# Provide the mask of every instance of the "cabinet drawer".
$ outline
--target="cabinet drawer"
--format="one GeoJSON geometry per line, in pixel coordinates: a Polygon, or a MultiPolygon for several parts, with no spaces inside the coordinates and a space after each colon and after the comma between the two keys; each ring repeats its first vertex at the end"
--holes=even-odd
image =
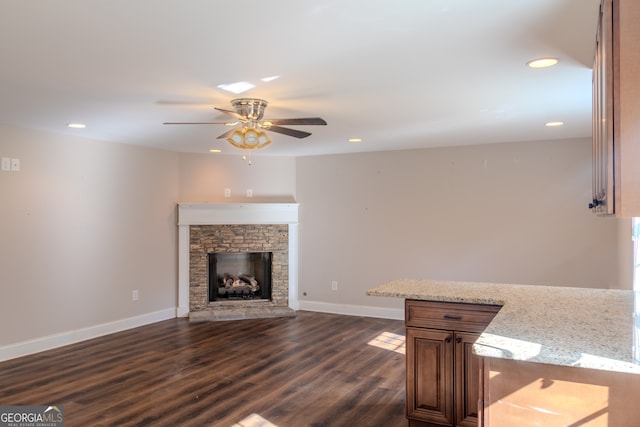
{"type": "Polygon", "coordinates": [[[491,321],[501,307],[497,305],[474,304],[464,303],[441,302],[417,300],[408,300],[405,301],[405,318],[406,326],[474,332],[482,332],[491,321]]]}

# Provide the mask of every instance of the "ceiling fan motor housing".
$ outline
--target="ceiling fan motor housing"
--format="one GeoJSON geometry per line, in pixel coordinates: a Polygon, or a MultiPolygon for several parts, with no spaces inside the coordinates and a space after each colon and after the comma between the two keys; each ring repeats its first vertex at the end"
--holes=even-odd
{"type": "Polygon", "coordinates": [[[247,98],[241,98],[230,101],[235,110],[237,114],[247,118],[253,124],[263,118],[264,111],[268,104],[266,100],[247,98]]]}

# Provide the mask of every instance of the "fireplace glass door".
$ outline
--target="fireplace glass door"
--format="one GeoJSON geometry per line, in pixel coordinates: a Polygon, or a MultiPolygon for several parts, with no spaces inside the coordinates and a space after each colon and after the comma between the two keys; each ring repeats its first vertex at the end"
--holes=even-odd
{"type": "Polygon", "coordinates": [[[209,270],[209,301],[265,299],[271,299],[271,266],[272,252],[226,252],[222,253],[208,253],[209,270]]]}

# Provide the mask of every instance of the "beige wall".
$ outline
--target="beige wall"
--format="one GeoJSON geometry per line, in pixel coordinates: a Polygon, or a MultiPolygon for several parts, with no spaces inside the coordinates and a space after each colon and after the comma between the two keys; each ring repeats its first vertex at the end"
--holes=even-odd
{"type": "Polygon", "coordinates": [[[0,126],[0,157],[20,158],[21,172],[0,172],[0,291],[0,323],[4,325],[0,340],[0,360],[35,349],[42,349],[172,316],[177,305],[177,248],[176,203],[180,201],[213,202],[292,202],[295,191],[295,158],[274,158],[254,159],[251,167],[238,156],[225,156],[184,154],[0,126]],[[132,290],[139,290],[140,301],[132,301],[132,290]],[[232,198],[223,198],[225,188],[232,188],[232,198]],[[246,188],[253,189],[254,198],[246,198],[246,188]]]}
{"type": "Polygon", "coordinates": [[[191,154],[184,153],[179,155],[180,161],[180,170],[179,189],[181,202],[253,203],[266,202],[293,202],[293,196],[295,192],[295,159],[290,157],[254,156],[250,165],[242,159],[241,155],[191,154]],[[224,191],[228,187],[231,191],[231,198],[224,197],[224,191]],[[252,198],[247,197],[246,189],[250,189],[254,192],[252,198]]]}
{"type": "Polygon", "coordinates": [[[590,149],[588,140],[518,143],[407,151],[294,158],[255,156],[250,167],[237,156],[183,154],[61,136],[0,126],[0,156],[21,158],[22,172],[0,172],[0,321],[3,326],[0,346],[90,329],[101,331],[100,327],[156,312],[170,313],[177,306],[176,202],[300,202],[299,288],[301,301],[399,308],[401,300],[365,297],[366,289],[402,277],[627,288],[630,240],[625,239],[625,221],[593,217],[585,207],[590,197],[590,149]],[[131,302],[131,291],[140,290],[140,302],[131,302]],[[331,280],[338,280],[339,291],[330,291],[331,280]],[[232,188],[232,198],[224,198],[224,188],[232,188]],[[254,198],[246,198],[247,188],[253,189],[254,198]]]}
{"type": "Polygon", "coordinates": [[[0,311],[0,346],[67,333],[60,341],[71,340],[81,330],[163,310],[174,310],[176,305],[177,247],[175,208],[178,192],[178,160],[175,153],[55,135],[0,126],[0,156],[20,158],[21,172],[0,172],[0,311]],[[132,302],[133,289],[139,290],[140,301],[132,302]]]}
{"type": "Polygon", "coordinates": [[[594,217],[587,208],[591,193],[591,151],[589,139],[563,141],[528,142],[348,155],[305,157],[297,159],[297,200],[301,205],[299,287],[301,301],[319,301],[332,304],[351,304],[399,308],[403,302],[364,296],[367,289],[393,279],[410,278],[597,287],[629,287],[630,283],[620,284],[618,261],[618,236],[620,220],[594,217]],[[338,291],[331,291],[331,280],[338,280],[338,291]]]}

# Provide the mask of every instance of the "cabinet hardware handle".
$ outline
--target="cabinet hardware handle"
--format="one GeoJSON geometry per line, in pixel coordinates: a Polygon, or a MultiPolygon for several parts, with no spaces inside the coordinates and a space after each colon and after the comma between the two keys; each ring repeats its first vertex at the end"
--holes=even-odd
{"type": "Polygon", "coordinates": [[[462,316],[456,315],[450,315],[446,314],[442,317],[444,317],[444,319],[453,320],[462,320],[463,318],[462,316]]]}
{"type": "Polygon", "coordinates": [[[455,341],[455,342],[459,344],[460,343],[462,342],[462,338],[461,337],[457,337],[455,341]]]}
{"type": "Polygon", "coordinates": [[[445,343],[450,343],[452,340],[451,336],[447,336],[449,337],[445,338],[445,343]]]}
{"type": "Polygon", "coordinates": [[[589,209],[593,209],[596,208],[596,207],[604,204],[601,200],[595,199],[594,198],[592,202],[588,204],[589,209]]]}

